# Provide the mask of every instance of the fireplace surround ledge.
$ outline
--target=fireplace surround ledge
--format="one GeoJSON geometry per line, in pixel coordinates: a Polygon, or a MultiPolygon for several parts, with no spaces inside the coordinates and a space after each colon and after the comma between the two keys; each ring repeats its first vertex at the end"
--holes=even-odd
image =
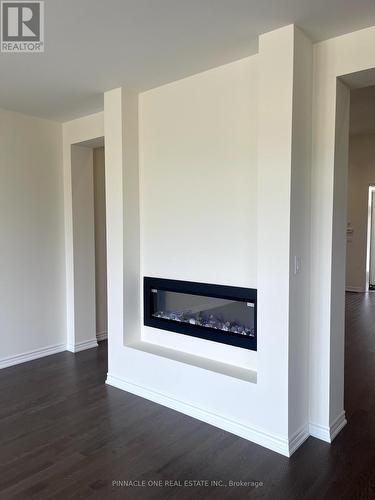
{"type": "Polygon", "coordinates": [[[168,359],[174,361],[190,365],[196,367],[251,383],[257,383],[257,371],[252,369],[248,369],[229,364],[177,350],[154,344],[150,342],[138,341],[133,341],[133,342],[125,344],[125,347],[130,348],[168,359]]]}

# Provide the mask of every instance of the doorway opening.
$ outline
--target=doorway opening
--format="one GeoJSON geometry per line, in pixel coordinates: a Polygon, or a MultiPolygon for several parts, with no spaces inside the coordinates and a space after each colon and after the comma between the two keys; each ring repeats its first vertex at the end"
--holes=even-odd
{"type": "MultiPolygon", "coordinates": [[[[375,290],[375,86],[352,88],[350,95],[349,144],[347,200],[346,265],[345,352],[345,381],[344,385],[345,409],[349,421],[355,425],[356,419],[360,418],[362,408],[374,408],[375,398],[375,387],[367,382],[375,376],[375,337],[372,332],[375,321],[375,294],[370,292],[375,290]]],[[[365,441],[368,428],[364,424],[358,431],[365,441]]]]}
{"type": "Polygon", "coordinates": [[[347,246],[346,269],[346,292],[367,292],[375,289],[375,168],[375,86],[368,87],[351,90],[349,137],[348,186],[347,195],[347,246]]]}
{"type": "Polygon", "coordinates": [[[88,141],[72,144],[71,149],[72,208],[73,222],[74,297],[74,345],[72,350],[75,352],[96,346],[107,339],[107,268],[106,241],[106,214],[105,161],[104,138],[100,137],[88,141]]]}

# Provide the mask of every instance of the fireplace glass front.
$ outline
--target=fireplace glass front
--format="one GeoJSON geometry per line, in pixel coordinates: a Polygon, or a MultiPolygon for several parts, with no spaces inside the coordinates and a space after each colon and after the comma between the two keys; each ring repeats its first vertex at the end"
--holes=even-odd
{"type": "Polygon", "coordinates": [[[256,290],[225,286],[149,278],[145,278],[145,324],[151,326],[219,342],[255,350],[256,346],[256,290]]]}

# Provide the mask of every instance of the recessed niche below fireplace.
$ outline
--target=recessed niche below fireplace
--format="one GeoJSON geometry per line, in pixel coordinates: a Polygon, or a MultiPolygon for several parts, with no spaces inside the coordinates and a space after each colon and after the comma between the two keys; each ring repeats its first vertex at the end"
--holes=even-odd
{"type": "Polygon", "coordinates": [[[233,346],[256,351],[257,347],[256,320],[257,310],[257,291],[252,289],[174,280],[144,277],[144,325],[156,328],[233,346]]]}

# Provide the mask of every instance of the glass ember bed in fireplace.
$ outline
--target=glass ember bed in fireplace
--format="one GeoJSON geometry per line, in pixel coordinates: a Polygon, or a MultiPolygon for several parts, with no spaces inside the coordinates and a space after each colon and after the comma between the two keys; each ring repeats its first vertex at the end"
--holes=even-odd
{"type": "Polygon", "coordinates": [[[256,350],[256,290],[252,289],[197,283],[144,277],[144,321],[145,325],[232,345],[249,349],[256,350]]]}

